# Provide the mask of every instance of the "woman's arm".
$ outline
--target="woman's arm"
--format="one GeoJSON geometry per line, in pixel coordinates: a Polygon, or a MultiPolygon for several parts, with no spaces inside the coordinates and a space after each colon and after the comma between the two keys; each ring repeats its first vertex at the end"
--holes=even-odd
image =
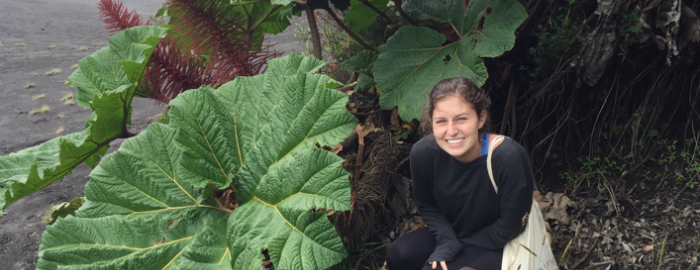
{"type": "Polygon", "coordinates": [[[422,218],[437,241],[436,248],[427,261],[451,261],[458,252],[462,248],[462,244],[458,241],[454,230],[438,207],[433,196],[432,179],[432,174],[425,173],[431,171],[432,162],[426,162],[421,159],[426,155],[420,151],[420,147],[414,147],[411,152],[411,174],[413,182],[413,199],[420,213],[422,218]]]}
{"type": "Polygon", "coordinates": [[[495,180],[498,185],[499,193],[499,205],[500,211],[499,218],[492,224],[463,239],[463,244],[494,250],[502,249],[508,242],[516,237],[522,232],[527,221],[526,216],[531,208],[533,197],[533,188],[534,179],[526,151],[517,143],[511,140],[511,143],[503,144],[504,149],[499,153],[498,157],[494,156],[492,160],[495,180]]]}

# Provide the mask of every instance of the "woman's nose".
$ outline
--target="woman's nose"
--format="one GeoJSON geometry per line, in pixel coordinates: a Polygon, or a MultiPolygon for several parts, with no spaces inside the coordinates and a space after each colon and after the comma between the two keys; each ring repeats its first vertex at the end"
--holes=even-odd
{"type": "Polygon", "coordinates": [[[448,135],[452,136],[457,134],[457,129],[455,124],[453,123],[455,122],[450,122],[448,125],[448,135]]]}

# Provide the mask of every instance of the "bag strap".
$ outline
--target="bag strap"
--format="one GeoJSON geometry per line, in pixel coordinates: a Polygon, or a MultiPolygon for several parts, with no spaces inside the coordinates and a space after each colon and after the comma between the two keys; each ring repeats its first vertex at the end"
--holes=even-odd
{"type": "Polygon", "coordinates": [[[492,162],[491,162],[493,150],[494,150],[496,145],[500,142],[504,140],[505,137],[502,135],[497,135],[489,145],[488,149],[487,158],[487,167],[489,176],[495,191],[498,195],[498,188],[496,183],[494,179],[492,167],[492,162]]]}

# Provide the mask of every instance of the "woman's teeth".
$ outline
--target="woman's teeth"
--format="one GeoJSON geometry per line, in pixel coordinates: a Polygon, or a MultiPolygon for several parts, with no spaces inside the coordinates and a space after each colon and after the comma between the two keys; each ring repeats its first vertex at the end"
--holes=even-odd
{"type": "Polygon", "coordinates": [[[458,139],[454,140],[447,140],[447,142],[452,144],[457,143],[458,143],[464,140],[465,139],[458,139]]]}

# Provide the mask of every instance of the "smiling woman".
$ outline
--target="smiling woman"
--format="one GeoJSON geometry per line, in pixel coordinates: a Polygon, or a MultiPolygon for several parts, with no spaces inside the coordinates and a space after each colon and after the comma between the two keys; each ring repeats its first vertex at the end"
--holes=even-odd
{"type": "Polygon", "coordinates": [[[504,246],[522,232],[532,203],[533,177],[526,151],[516,142],[509,138],[499,142],[493,141],[497,136],[487,133],[489,128],[488,111],[490,104],[490,98],[471,81],[465,78],[453,78],[440,81],[431,92],[421,120],[421,130],[425,136],[413,146],[411,153],[411,173],[413,181],[413,199],[428,227],[414,231],[399,238],[392,244],[387,252],[387,265],[390,270],[405,269],[417,269],[492,270],[501,269],[504,246]],[[487,154],[490,143],[494,149],[491,155],[494,179],[499,189],[496,193],[487,171],[487,154]]]}

